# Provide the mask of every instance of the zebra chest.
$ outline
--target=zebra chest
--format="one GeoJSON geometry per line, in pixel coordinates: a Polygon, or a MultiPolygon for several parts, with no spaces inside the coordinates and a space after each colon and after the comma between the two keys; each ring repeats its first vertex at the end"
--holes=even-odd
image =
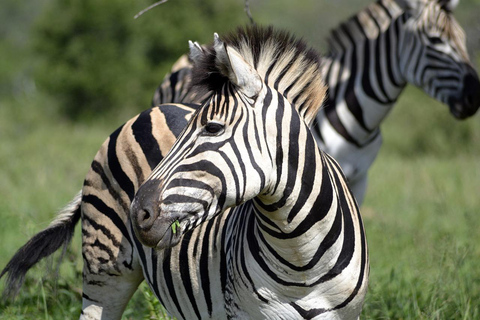
{"type": "Polygon", "coordinates": [[[170,249],[158,251],[142,246],[139,248],[140,256],[145,256],[141,260],[144,276],[149,286],[169,314],[179,319],[227,319],[225,305],[225,297],[224,292],[226,275],[224,245],[224,222],[229,214],[224,214],[201,225],[185,235],[182,241],[176,246],[170,249]]]}
{"type": "Polygon", "coordinates": [[[320,294],[313,288],[306,286],[294,286],[282,284],[275,275],[269,274],[272,265],[264,266],[255,256],[252,251],[257,250],[252,241],[254,234],[249,232],[255,219],[254,214],[240,210],[232,214],[233,209],[185,234],[183,241],[171,249],[156,251],[142,246],[139,251],[145,278],[151,289],[169,313],[179,319],[302,319],[310,317],[301,314],[300,309],[295,303],[303,299],[302,307],[308,305],[308,309],[321,305],[328,305],[328,303],[318,298],[320,294]],[[316,302],[310,306],[309,300],[316,302]]]}

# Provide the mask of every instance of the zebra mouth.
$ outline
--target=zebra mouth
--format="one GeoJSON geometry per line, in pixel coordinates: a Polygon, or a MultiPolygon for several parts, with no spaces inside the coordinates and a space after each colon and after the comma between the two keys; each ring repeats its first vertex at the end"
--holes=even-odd
{"type": "Polygon", "coordinates": [[[462,105],[462,104],[457,101],[450,101],[449,106],[450,113],[457,119],[459,120],[463,120],[475,114],[476,110],[477,109],[467,108],[462,105]]]}
{"type": "Polygon", "coordinates": [[[461,93],[457,95],[448,97],[447,99],[447,103],[450,109],[451,114],[457,119],[465,119],[472,116],[476,113],[480,106],[480,82],[474,71],[472,74],[468,74],[464,79],[464,85],[461,93]]]}
{"type": "Polygon", "coordinates": [[[158,240],[155,246],[155,250],[160,250],[173,247],[177,245],[180,241],[185,229],[184,224],[178,219],[174,219],[165,230],[158,240]]]}
{"type": "Polygon", "coordinates": [[[160,232],[155,232],[156,236],[156,243],[153,247],[157,250],[163,250],[161,249],[171,248],[177,245],[181,240],[186,231],[188,231],[191,224],[190,218],[198,216],[199,212],[196,211],[194,212],[181,213],[177,212],[167,214],[168,217],[160,218],[157,226],[158,230],[163,230],[160,232]]]}

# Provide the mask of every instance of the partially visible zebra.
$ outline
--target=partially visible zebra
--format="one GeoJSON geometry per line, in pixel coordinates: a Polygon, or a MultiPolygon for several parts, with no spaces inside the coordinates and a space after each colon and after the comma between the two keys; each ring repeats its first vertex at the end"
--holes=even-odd
{"type": "Polygon", "coordinates": [[[198,63],[196,74],[209,76],[196,78],[198,96],[209,97],[203,106],[174,104],[157,106],[140,114],[115,131],[105,142],[97,154],[86,177],[82,191],[48,228],[36,235],[18,251],[2,272],[8,275],[5,295],[14,295],[19,288],[28,269],[42,258],[51,254],[70,239],[76,223],[82,219],[82,251],[84,262],[82,319],[119,319],[127,303],[141,281],[146,280],[167,310],[178,318],[241,318],[250,313],[252,318],[308,318],[325,319],[335,317],[352,320],[358,317],[365,296],[369,272],[367,245],[358,208],[335,161],[318,149],[307,124],[312,122],[325,95],[317,54],[286,33],[267,28],[252,27],[220,40],[204,50],[191,43],[192,56],[198,63]],[[147,208],[148,202],[155,206],[155,198],[149,190],[157,193],[158,181],[150,178],[137,195],[132,223],[129,209],[137,190],[169,150],[184,129],[183,137],[156,172],[171,173],[169,163],[180,161],[191,169],[194,160],[198,165],[197,177],[174,179],[165,184],[166,192],[177,192],[161,204],[177,210],[181,201],[185,211],[154,218],[160,212],[154,207],[147,208]],[[217,199],[211,204],[191,199],[210,193],[217,199]],[[213,174],[224,184],[213,186],[213,174]],[[155,237],[164,230],[166,235],[161,242],[155,237]],[[209,213],[199,216],[204,209],[209,213]],[[206,156],[205,162],[196,162],[206,156]],[[181,219],[186,213],[189,219],[181,219]]]}
{"type": "Polygon", "coordinates": [[[358,319],[367,287],[368,269],[367,247],[360,214],[339,166],[331,157],[319,150],[315,140],[307,125],[313,121],[325,94],[317,57],[301,43],[293,40],[286,34],[253,27],[221,40],[216,38],[213,47],[204,49],[192,44],[193,70],[193,84],[206,88],[200,92],[214,92],[194,115],[170,151],[137,191],[131,207],[131,217],[135,232],[143,246],[137,249],[149,258],[141,261],[147,282],[165,307],[177,318],[188,319],[358,319]]]}
{"type": "MultiPolygon", "coordinates": [[[[451,13],[457,4],[458,0],[380,0],[367,7],[332,31],[329,40],[329,49],[324,61],[323,74],[329,89],[324,106],[317,115],[313,130],[321,148],[335,158],[340,164],[360,205],[363,201],[367,183],[367,172],[379,152],[382,142],[380,125],[391,110],[406,84],[410,83],[422,88],[427,94],[449,106],[451,113],[460,120],[474,115],[480,105],[480,83],[476,72],[470,63],[466,49],[464,32],[451,13]]],[[[166,76],[162,84],[156,89],[152,105],[168,102],[186,102],[201,101],[199,97],[188,96],[188,85],[181,89],[180,83],[189,83],[191,65],[183,58],[183,67],[166,76]],[[179,100],[170,100],[172,92],[183,92],[179,100]]]]}

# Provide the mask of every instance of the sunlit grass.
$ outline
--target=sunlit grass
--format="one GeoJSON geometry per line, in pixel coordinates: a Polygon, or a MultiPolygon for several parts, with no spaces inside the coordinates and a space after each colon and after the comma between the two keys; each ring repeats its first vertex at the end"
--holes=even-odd
{"type": "Polygon", "coordinates": [[[480,253],[479,217],[480,199],[474,195],[474,190],[480,190],[480,169],[476,158],[463,157],[447,160],[430,157],[408,160],[385,156],[379,159],[371,173],[370,189],[363,210],[371,261],[371,275],[370,288],[364,312],[365,318],[378,319],[476,319],[480,311],[476,303],[480,298],[480,271],[477,266],[480,253]],[[476,168],[470,172],[463,168],[476,168]]]}

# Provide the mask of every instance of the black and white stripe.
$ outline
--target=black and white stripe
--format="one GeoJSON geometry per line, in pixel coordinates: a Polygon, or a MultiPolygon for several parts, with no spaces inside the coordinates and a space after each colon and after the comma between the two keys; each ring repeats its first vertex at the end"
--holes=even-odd
{"type": "Polygon", "coordinates": [[[142,263],[147,281],[168,311],[179,319],[313,319],[358,319],[369,279],[367,247],[360,214],[339,166],[331,157],[318,149],[315,139],[308,128],[324,95],[318,58],[300,42],[295,42],[285,34],[266,29],[250,28],[222,41],[216,40],[213,47],[202,49],[194,63],[193,82],[214,93],[193,116],[190,122],[171,150],[138,190],[132,205],[132,222],[146,259],[142,263]]]}
{"type": "MultiPolygon", "coordinates": [[[[362,204],[367,184],[367,172],[379,152],[382,142],[380,125],[391,110],[407,83],[418,86],[435,99],[448,105],[452,114],[457,118],[461,119],[474,115],[480,105],[480,85],[477,74],[471,65],[466,49],[464,32],[451,13],[459,1],[437,0],[380,0],[370,5],[331,32],[328,54],[324,59],[323,74],[328,87],[327,98],[314,123],[313,131],[322,149],[334,157],[341,165],[358,202],[362,204]]],[[[153,105],[168,102],[190,102],[201,100],[189,95],[188,87],[178,88],[178,82],[190,82],[191,65],[184,63],[183,68],[167,76],[155,93],[153,105]],[[177,89],[182,89],[181,100],[161,100],[174,95],[177,89]],[[176,88],[170,85],[170,78],[175,78],[176,88]]]]}

